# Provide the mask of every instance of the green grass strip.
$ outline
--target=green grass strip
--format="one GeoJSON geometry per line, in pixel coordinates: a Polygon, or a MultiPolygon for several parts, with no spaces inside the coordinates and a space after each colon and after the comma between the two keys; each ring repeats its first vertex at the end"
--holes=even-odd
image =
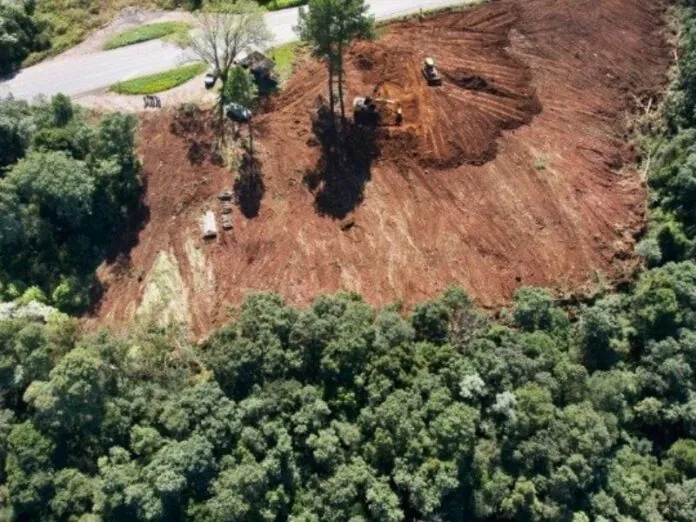
{"type": "Polygon", "coordinates": [[[121,82],[111,86],[110,91],[121,94],[138,95],[154,94],[165,91],[180,85],[201,74],[206,70],[206,65],[202,63],[194,63],[186,65],[160,73],[135,78],[121,82]]]}
{"type": "Polygon", "coordinates": [[[129,29],[114,36],[105,43],[104,48],[108,50],[130,45],[171,35],[175,33],[187,33],[190,28],[190,24],[183,22],[163,22],[159,23],[148,24],[129,29]]]}
{"type": "Polygon", "coordinates": [[[308,3],[308,0],[271,0],[264,4],[267,10],[272,11],[295,7],[304,5],[308,3]]]}
{"type": "Polygon", "coordinates": [[[297,41],[295,42],[290,42],[268,50],[265,54],[276,62],[275,73],[279,78],[281,83],[284,83],[289,77],[292,71],[294,62],[296,61],[298,51],[303,44],[297,41]]]}

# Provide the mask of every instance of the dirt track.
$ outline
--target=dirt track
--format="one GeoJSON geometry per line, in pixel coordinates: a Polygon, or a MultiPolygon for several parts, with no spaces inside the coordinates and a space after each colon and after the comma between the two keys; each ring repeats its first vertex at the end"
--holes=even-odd
{"type": "Polygon", "coordinates": [[[218,209],[215,194],[233,184],[234,175],[201,157],[192,139],[172,134],[169,118],[152,115],[143,118],[141,151],[147,176],[150,217],[127,261],[100,271],[108,287],[97,315],[99,323],[115,324],[130,320],[156,281],[167,280],[168,309],[189,321],[198,336],[225,321],[228,304],[237,304],[250,289],[274,289],[294,304],[306,304],[318,293],[353,289],[378,306],[401,298],[407,305],[434,296],[451,284],[463,285],[483,306],[500,306],[522,285],[546,285],[562,291],[581,290],[601,273],[615,281],[634,268],[633,235],[643,227],[645,191],[632,163],[633,153],[621,138],[633,95],[643,100],[662,89],[671,51],[664,41],[660,1],[648,6],[641,0],[503,0],[463,12],[391,25],[379,42],[357,44],[348,55],[346,100],[373,90],[402,100],[405,126],[380,132],[373,156],[345,176],[321,177],[321,137],[313,134],[311,122],[317,96],[325,93],[326,75],[321,64],[306,62],[268,112],[257,120],[257,143],[262,177],[251,192],[264,195],[257,210],[253,193],[244,202],[249,219],[234,209],[235,229],[212,244],[200,241],[198,221],[204,208],[218,209]],[[426,54],[435,57],[446,80],[442,88],[426,88],[417,67],[426,54]],[[174,260],[175,277],[157,275],[163,259],[174,260]]]}

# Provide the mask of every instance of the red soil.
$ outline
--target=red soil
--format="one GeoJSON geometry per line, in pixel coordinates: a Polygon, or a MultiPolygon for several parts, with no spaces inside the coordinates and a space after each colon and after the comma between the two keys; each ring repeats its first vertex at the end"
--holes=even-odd
{"type": "Polygon", "coordinates": [[[461,285],[484,306],[494,307],[506,303],[517,288],[524,285],[552,286],[560,291],[582,291],[600,272],[610,280],[621,279],[636,266],[631,254],[635,235],[644,226],[645,190],[622,138],[634,95],[643,100],[662,90],[671,52],[664,39],[662,3],[639,0],[504,0],[460,12],[390,25],[380,41],[356,44],[347,57],[346,100],[373,92],[399,99],[404,107],[404,126],[378,132],[375,155],[361,173],[351,171],[328,200],[321,200],[331,179],[316,178],[313,192],[306,187],[306,174],[316,169],[322,153],[311,125],[317,97],[326,93],[327,76],[321,64],[305,61],[268,113],[258,118],[256,144],[265,191],[257,217],[245,218],[236,207],[233,213],[235,228],[211,243],[201,242],[199,220],[205,208],[218,209],[217,192],[233,185],[235,175],[205,159],[201,165],[190,163],[191,138],[171,133],[171,114],[143,116],[140,149],[148,182],[147,203],[151,216],[130,253],[131,273],[117,277],[115,267],[104,267],[99,274],[108,287],[96,316],[100,323],[116,324],[130,320],[143,295],[144,279],[135,276],[150,271],[159,250],[174,252],[179,261],[193,332],[199,336],[225,321],[228,304],[238,304],[247,292],[257,289],[276,290],[292,304],[305,305],[318,294],[345,289],[359,292],[376,306],[399,299],[408,305],[437,295],[451,284],[461,285]],[[194,241],[212,267],[214,283],[201,290],[185,253],[185,241],[194,241]],[[418,69],[424,56],[434,57],[445,80],[442,87],[427,87],[418,69]],[[326,214],[343,215],[354,205],[347,224],[326,214]]]}

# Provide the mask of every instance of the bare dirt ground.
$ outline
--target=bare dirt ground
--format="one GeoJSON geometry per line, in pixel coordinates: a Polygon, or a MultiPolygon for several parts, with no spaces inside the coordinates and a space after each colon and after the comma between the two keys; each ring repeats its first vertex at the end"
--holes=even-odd
{"type": "Polygon", "coordinates": [[[143,115],[140,144],[148,187],[146,201],[151,217],[138,234],[137,243],[120,261],[99,271],[107,290],[93,321],[100,324],[120,325],[142,314],[186,319],[195,335],[203,335],[226,320],[229,305],[237,305],[250,290],[277,290],[292,304],[305,305],[318,294],[344,289],[357,291],[376,306],[401,299],[407,305],[436,296],[449,285],[461,285],[486,307],[502,306],[521,285],[544,285],[562,292],[581,292],[596,284],[599,272],[611,282],[623,278],[637,266],[632,254],[635,234],[643,228],[646,191],[634,166],[635,154],[624,140],[625,119],[635,96],[644,100],[663,89],[671,50],[663,37],[663,3],[634,0],[503,0],[465,11],[390,25],[379,42],[356,44],[347,57],[347,99],[374,91],[402,100],[405,125],[371,132],[351,130],[347,156],[329,163],[326,152],[330,147],[319,124],[312,125],[317,97],[326,92],[327,76],[321,63],[305,62],[267,113],[256,119],[257,165],[242,165],[246,183],[235,182],[237,174],[214,164],[208,152],[210,132],[202,129],[172,130],[173,114],[143,115]],[[200,217],[208,207],[221,216],[217,193],[234,187],[240,202],[233,212],[234,229],[207,243],[200,240],[200,217]],[[422,58],[433,55],[445,79],[443,87],[427,87],[418,70],[422,58]]]}
{"type": "MultiPolygon", "coordinates": [[[[104,90],[90,92],[73,98],[82,106],[101,111],[116,111],[133,113],[148,112],[158,112],[160,109],[145,108],[142,95],[122,95],[104,90]]],[[[207,107],[213,106],[217,97],[216,93],[204,87],[204,73],[181,85],[157,94],[160,99],[163,109],[172,108],[184,103],[195,103],[207,107]]]]}

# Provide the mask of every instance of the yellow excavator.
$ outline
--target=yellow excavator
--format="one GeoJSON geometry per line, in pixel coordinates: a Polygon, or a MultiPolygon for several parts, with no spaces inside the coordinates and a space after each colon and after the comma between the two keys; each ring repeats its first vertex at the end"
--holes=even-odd
{"type": "Polygon", "coordinates": [[[402,108],[398,102],[392,99],[367,96],[369,97],[356,97],[353,102],[353,106],[354,122],[359,125],[374,126],[400,126],[403,120],[402,108]]]}

